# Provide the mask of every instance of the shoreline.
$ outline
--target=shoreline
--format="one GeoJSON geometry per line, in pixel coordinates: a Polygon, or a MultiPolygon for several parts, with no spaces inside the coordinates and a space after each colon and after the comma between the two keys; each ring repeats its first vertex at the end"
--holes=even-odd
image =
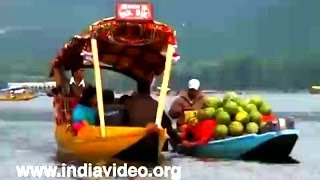
{"type": "MultiPolygon", "coordinates": [[[[305,93],[267,93],[265,94],[259,93],[260,96],[268,102],[271,106],[274,112],[307,113],[316,113],[320,112],[320,95],[313,95],[305,93]]],[[[4,101],[0,103],[0,111],[25,110],[45,112],[53,112],[52,102],[52,98],[44,96],[38,96],[40,97],[27,101],[15,101],[17,102],[9,101],[4,101]]],[[[167,100],[165,108],[166,112],[170,107],[171,103],[172,103],[176,96],[167,96],[167,100]]],[[[211,94],[218,97],[223,97],[223,94],[211,94]]],[[[251,96],[251,94],[247,94],[242,97],[251,96]]],[[[116,94],[117,97],[119,97],[123,94],[116,94]]],[[[158,99],[158,96],[152,96],[156,99],[158,99]]]]}

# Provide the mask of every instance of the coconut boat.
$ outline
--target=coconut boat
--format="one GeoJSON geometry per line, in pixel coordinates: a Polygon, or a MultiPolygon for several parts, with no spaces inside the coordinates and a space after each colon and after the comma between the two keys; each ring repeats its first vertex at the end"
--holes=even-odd
{"type": "Polygon", "coordinates": [[[290,155],[298,139],[300,132],[299,130],[295,128],[294,122],[294,118],[278,118],[274,115],[263,116],[263,121],[264,125],[262,129],[260,129],[258,133],[243,134],[243,135],[231,137],[227,137],[219,139],[214,139],[205,144],[193,147],[184,147],[180,146],[178,149],[179,153],[195,157],[220,159],[257,161],[266,162],[280,163],[293,162],[298,162],[292,159],[290,155]]]}
{"type": "MultiPolygon", "coordinates": [[[[165,129],[160,129],[160,132],[156,134],[148,134],[145,127],[135,127],[113,126],[108,126],[108,120],[104,118],[104,111],[102,93],[101,70],[109,70],[120,73],[131,78],[138,83],[142,81],[152,83],[154,77],[163,75],[158,107],[155,122],[161,128],[161,121],[165,103],[171,68],[177,54],[176,49],[176,31],[171,27],[167,25],[153,20],[153,9],[151,3],[131,3],[133,2],[122,3],[118,2],[116,6],[116,16],[99,20],[88,27],[88,29],[72,37],[64,46],[59,53],[53,60],[50,76],[55,80],[57,87],[62,87],[62,93],[54,96],[55,122],[55,137],[58,149],[58,154],[66,155],[71,155],[77,160],[95,163],[112,159],[131,161],[158,162],[160,153],[166,140],[165,129]],[[94,68],[95,84],[97,92],[98,108],[100,120],[100,126],[87,126],[82,128],[76,136],[70,128],[72,109],[79,99],[73,97],[69,97],[67,92],[69,85],[65,73],[75,67],[94,68]]],[[[108,77],[102,77],[107,80],[108,77]]]]}
{"type": "Polygon", "coordinates": [[[14,88],[9,88],[1,89],[0,92],[0,101],[27,101],[38,97],[38,94],[32,91],[27,88],[23,87],[12,87],[14,88]]]}

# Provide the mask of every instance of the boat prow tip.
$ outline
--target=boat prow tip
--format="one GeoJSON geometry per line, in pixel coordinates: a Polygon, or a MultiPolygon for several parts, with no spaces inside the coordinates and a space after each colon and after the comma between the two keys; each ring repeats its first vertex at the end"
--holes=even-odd
{"type": "Polygon", "coordinates": [[[279,135],[295,135],[299,136],[300,134],[300,130],[298,129],[285,129],[278,132],[279,135]]]}

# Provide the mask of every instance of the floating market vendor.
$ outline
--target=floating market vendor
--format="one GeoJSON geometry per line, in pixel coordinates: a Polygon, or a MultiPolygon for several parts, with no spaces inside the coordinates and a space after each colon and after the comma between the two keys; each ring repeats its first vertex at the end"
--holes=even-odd
{"type": "Polygon", "coordinates": [[[204,96],[201,90],[200,89],[200,81],[197,79],[191,79],[188,84],[188,91],[186,92],[182,92],[178,98],[173,102],[169,111],[169,116],[170,114],[171,118],[178,119],[177,122],[177,128],[180,129],[180,128],[182,124],[183,126],[185,117],[184,116],[184,111],[189,110],[199,110],[203,107],[204,103],[204,96]]]}

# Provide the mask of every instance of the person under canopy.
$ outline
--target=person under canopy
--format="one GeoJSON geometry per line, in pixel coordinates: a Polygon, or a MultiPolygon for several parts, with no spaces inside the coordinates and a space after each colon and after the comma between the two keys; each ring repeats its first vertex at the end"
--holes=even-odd
{"type": "Polygon", "coordinates": [[[89,86],[88,88],[84,89],[83,93],[78,104],[75,107],[72,112],[72,126],[75,131],[79,131],[83,126],[88,125],[94,125],[95,123],[96,118],[98,114],[96,109],[97,105],[96,88],[89,86]]]}
{"type": "MultiPolygon", "coordinates": [[[[128,125],[131,126],[137,126],[144,127],[146,126],[152,129],[152,127],[157,128],[155,124],[156,117],[158,105],[157,101],[151,97],[150,92],[150,84],[143,82],[139,82],[138,85],[137,92],[135,95],[131,96],[125,104],[126,109],[128,110],[129,120],[128,125]]],[[[179,136],[172,126],[172,122],[168,115],[164,111],[163,113],[161,126],[166,129],[169,136],[173,141],[173,142],[177,144],[181,142],[181,140],[179,136]]]]}
{"type": "Polygon", "coordinates": [[[70,87],[70,89],[69,96],[78,97],[80,97],[82,94],[84,89],[89,87],[90,86],[89,83],[85,82],[84,77],[84,69],[80,67],[76,67],[71,70],[72,77],[70,79],[70,83],[69,81],[70,87]]]}
{"type": "MultiPolygon", "coordinates": [[[[105,120],[105,124],[109,126],[126,126],[129,118],[128,115],[128,113],[125,108],[123,104],[118,104],[114,103],[115,96],[113,91],[108,89],[107,89],[103,91],[103,96],[104,110],[105,120]]],[[[100,123],[99,116],[98,115],[96,121],[95,125],[100,127],[100,123]]]]}

